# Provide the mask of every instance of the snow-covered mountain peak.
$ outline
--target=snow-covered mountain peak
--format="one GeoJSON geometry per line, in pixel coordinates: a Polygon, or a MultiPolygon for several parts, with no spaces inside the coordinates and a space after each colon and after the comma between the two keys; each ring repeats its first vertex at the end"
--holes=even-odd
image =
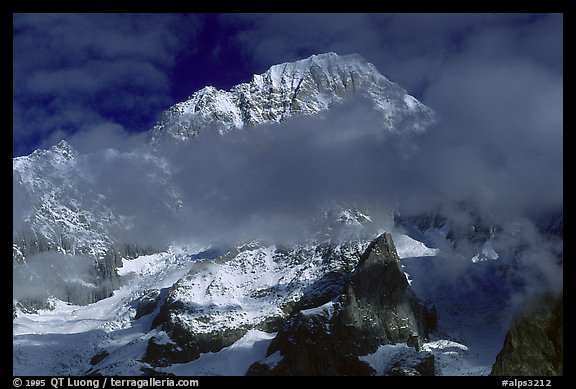
{"type": "Polygon", "coordinates": [[[185,141],[195,137],[202,129],[209,127],[214,128],[221,134],[237,129],[256,126],[260,124],[281,122],[293,116],[304,115],[314,115],[350,98],[360,96],[371,102],[375,110],[382,114],[382,128],[395,131],[422,131],[433,121],[433,112],[396,84],[391,82],[385,77],[371,64],[357,54],[341,56],[331,52],[316,55],[297,61],[275,65],[262,74],[254,75],[251,81],[234,86],[228,91],[221,90],[208,86],[191,95],[188,99],[175,105],[165,112],[159,122],[150,132],[149,139],[154,142],[165,137],[185,141]]]}
{"type": "Polygon", "coordinates": [[[65,164],[69,161],[74,160],[78,157],[78,155],[71,145],[62,139],[59,143],[47,149],[38,149],[31,153],[30,155],[17,157],[13,159],[13,168],[16,170],[20,170],[24,169],[31,164],[36,164],[42,161],[53,166],[58,165],[65,164]]]}
{"type": "Polygon", "coordinates": [[[332,78],[336,75],[347,72],[351,74],[356,73],[366,75],[371,74],[376,77],[383,77],[372,64],[368,63],[364,58],[357,54],[353,54],[341,56],[333,52],[329,52],[323,54],[313,55],[307,58],[293,62],[284,63],[272,66],[268,71],[261,75],[254,75],[254,82],[261,83],[269,76],[272,82],[272,87],[281,87],[285,77],[294,79],[300,82],[306,78],[309,74],[313,76],[324,76],[328,78],[332,78]]]}
{"type": "Polygon", "coordinates": [[[58,144],[52,147],[51,148],[52,151],[61,155],[66,158],[70,159],[76,157],[76,153],[72,146],[67,142],[65,140],[61,140],[58,144]]]}

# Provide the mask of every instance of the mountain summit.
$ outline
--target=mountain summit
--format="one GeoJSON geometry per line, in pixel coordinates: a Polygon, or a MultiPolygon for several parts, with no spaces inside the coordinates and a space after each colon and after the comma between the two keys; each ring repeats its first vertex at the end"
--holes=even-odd
{"type": "Polygon", "coordinates": [[[186,100],[173,106],[164,113],[160,121],[151,131],[149,137],[154,142],[166,136],[170,138],[185,140],[193,138],[206,126],[214,126],[222,134],[231,130],[255,126],[259,124],[281,122],[292,116],[301,115],[314,115],[335,105],[352,96],[361,96],[369,100],[377,111],[382,113],[383,126],[391,130],[407,128],[418,131],[425,129],[434,120],[432,111],[409,94],[402,88],[379,73],[376,67],[357,54],[341,56],[329,51],[329,53],[314,55],[302,60],[275,65],[262,74],[253,76],[252,81],[234,86],[228,91],[221,90],[208,86],[196,92],[186,100]]]}

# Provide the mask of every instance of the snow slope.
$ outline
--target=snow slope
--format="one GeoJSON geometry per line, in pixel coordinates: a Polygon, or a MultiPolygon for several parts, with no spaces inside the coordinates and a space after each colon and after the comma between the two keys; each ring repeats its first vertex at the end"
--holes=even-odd
{"type": "MultiPolygon", "coordinates": [[[[13,323],[13,355],[15,375],[77,375],[87,373],[92,367],[89,362],[92,357],[103,350],[110,354],[105,361],[94,367],[106,374],[138,375],[149,365],[138,361],[143,357],[149,340],[154,337],[171,341],[160,329],[150,329],[153,319],[159,312],[159,306],[150,314],[135,320],[139,300],[149,291],[158,290],[162,295],[172,291],[172,297],[200,308],[178,316],[196,331],[211,331],[220,327],[254,325],[267,318],[283,315],[282,306],[303,296],[310,285],[331,271],[337,270],[347,262],[322,263],[322,258],[313,253],[315,246],[298,248],[301,259],[295,256],[291,262],[273,246],[261,247],[254,243],[236,249],[216,261],[209,257],[202,257],[201,253],[208,252],[202,247],[173,248],[167,252],[139,257],[133,260],[125,260],[118,272],[124,284],[110,297],[85,306],[77,306],[53,300],[54,310],[38,310],[36,314],[18,311],[13,323]],[[210,323],[205,323],[205,315],[211,316],[210,323]]],[[[246,367],[262,357],[271,335],[253,329],[232,346],[211,357],[205,356],[189,365],[206,373],[231,374],[239,373],[239,365],[230,366],[224,371],[217,360],[221,357],[231,358],[239,353],[252,355],[247,349],[255,343],[260,351],[253,355],[253,361],[245,359],[246,367]],[[210,360],[219,365],[212,367],[210,360]]],[[[361,243],[350,260],[356,261],[365,247],[361,243]]],[[[346,248],[336,248],[338,253],[346,248]]]]}
{"type": "MultiPolygon", "coordinates": [[[[55,310],[39,310],[37,314],[18,312],[18,316],[13,322],[13,375],[81,375],[90,369],[89,359],[102,349],[112,350],[123,349],[121,358],[130,360],[144,351],[146,346],[145,340],[156,334],[149,331],[152,318],[147,317],[134,321],[136,301],[148,290],[167,288],[188,272],[192,262],[189,258],[204,250],[200,248],[187,252],[170,252],[140,257],[133,261],[125,261],[126,269],[120,268],[126,284],[114,292],[113,296],[85,306],[76,306],[55,300],[55,310]]],[[[141,374],[140,370],[128,370],[122,374],[141,374]]]]}

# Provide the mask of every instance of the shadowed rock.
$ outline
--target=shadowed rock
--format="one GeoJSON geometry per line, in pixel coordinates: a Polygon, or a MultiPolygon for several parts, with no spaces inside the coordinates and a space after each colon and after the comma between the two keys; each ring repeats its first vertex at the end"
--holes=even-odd
{"type": "Polygon", "coordinates": [[[428,312],[411,290],[402,269],[391,235],[387,233],[380,236],[373,241],[362,256],[344,292],[335,302],[326,304],[319,308],[304,310],[292,316],[270,345],[265,360],[254,364],[249,369],[246,375],[370,375],[376,373],[368,364],[359,360],[358,356],[374,353],[380,345],[414,341],[414,337],[425,338],[428,334],[428,312]]]}
{"type": "Polygon", "coordinates": [[[547,294],[530,298],[519,307],[512,321],[511,327],[506,336],[503,347],[497,357],[492,369],[491,375],[498,376],[538,376],[563,375],[563,296],[557,297],[547,294]]]}

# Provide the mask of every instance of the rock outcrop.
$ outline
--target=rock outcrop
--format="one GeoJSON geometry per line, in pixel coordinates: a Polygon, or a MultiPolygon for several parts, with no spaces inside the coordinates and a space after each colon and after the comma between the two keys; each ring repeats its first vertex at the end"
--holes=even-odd
{"type": "Polygon", "coordinates": [[[386,374],[388,376],[432,376],[436,375],[435,370],[435,358],[433,354],[429,353],[423,353],[423,355],[417,354],[411,357],[397,361],[394,365],[386,374]]]}
{"type": "Polygon", "coordinates": [[[162,367],[174,363],[183,363],[197,359],[202,353],[215,352],[233,344],[251,329],[255,329],[267,332],[278,332],[285,324],[287,319],[293,313],[328,302],[343,293],[346,282],[368,243],[367,241],[354,241],[335,245],[314,243],[287,248],[263,247],[254,242],[237,247],[213,260],[201,260],[194,263],[188,273],[167,290],[166,296],[152,291],[141,298],[137,308],[137,318],[154,312],[157,307],[161,307],[152,322],[152,327],[162,330],[162,336],[153,337],[149,340],[143,361],[155,367],[162,367]]]}
{"type": "Polygon", "coordinates": [[[252,375],[369,375],[374,373],[373,369],[366,363],[358,359],[359,356],[374,353],[380,345],[403,342],[418,343],[428,336],[428,332],[432,325],[428,311],[418,300],[410,288],[402,269],[391,235],[387,233],[375,239],[367,248],[346,286],[343,294],[333,301],[318,307],[298,312],[291,317],[269,346],[266,360],[252,365],[247,374],[252,375]]]}
{"type": "Polygon", "coordinates": [[[492,376],[552,376],[563,375],[563,296],[556,297],[548,294],[531,297],[520,306],[514,316],[510,329],[505,338],[503,347],[496,359],[491,372],[492,376]]]}

